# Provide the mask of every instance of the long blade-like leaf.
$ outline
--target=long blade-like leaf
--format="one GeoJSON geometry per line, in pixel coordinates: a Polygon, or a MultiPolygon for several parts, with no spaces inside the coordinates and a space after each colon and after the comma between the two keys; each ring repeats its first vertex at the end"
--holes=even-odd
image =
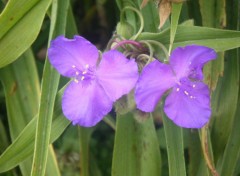
{"type": "Polygon", "coordinates": [[[115,138],[113,159],[112,172],[112,176],[150,176],[148,175],[155,176],[159,176],[161,173],[161,162],[159,145],[157,139],[156,133],[153,122],[152,117],[143,122],[139,122],[134,119],[133,114],[129,113],[117,117],[117,123],[116,134],[115,138]]]}
{"type": "MultiPolygon", "coordinates": [[[[48,58],[45,63],[42,81],[42,85],[41,94],[39,114],[37,124],[35,144],[33,161],[31,175],[34,176],[44,176],[47,163],[48,150],[49,142],[51,134],[52,119],[54,104],[54,100],[57,92],[60,75],[56,71],[50,64],[48,58]]],[[[53,16],[51,25],[50,40],[54,38],[59,35],[65,34],[67,16],[69,4],[69,0],[57,0],[53,1],[52,8],[52,16],[53,16]],[[56,19],[53,18],[56,17],[56,19]]]]}
{"type": "Polygon", "coordinates": [[[24,51],[28,49],[30,45],[34,42],[39,32],[46,12],[50,4],[51,0],[20,0],[22,1],[16,0],[10,0],[5,9],[0,16],[0,68],[16,60],[24,51]]]}
{"type": "MultiPolygon", "coordinates": [[[[18,165],[20,163],[29,157],[33,155],[34,145],[34,140],[36,128],[37,118],[37,116],[33,118],[19,135],[0,157],[0,173],[7,171],[18,165]]],[[[63,133],[66,128],[70,123],[62,114],[61,105],[61,99],[64,88],[58,93],[58,94],[55,101],[55,105],[51,132],[50,143],[52,143],[63,133]]]]}
{"type": "Polygon", "coordinates": [[[174,124],[173,123],[170,119],[169,119],[162,113],[164,127],[165,135],[166,140],[168,157],[169,171],[169,175],[172,176],[177,176],[175,175],[182,176],[186,176],[186,172],[184,156],[184,155],[183,134],[182,129],[174,124]]]}
{"type": "MultiPolygon", "coordinates": [[[[191,26],[187,26],[179,25],[175,36],[173,49],[174,48],[178,46],[183,46],[191,44],[195,44],[207,46],[212,48],[216,50],[217,51],[224,51],[240,47],[240,32],[236,31],[226,30],[217,29],[204,27],[191,26]]],[[[159,33],[142,33],[138,38],[138,40],[155,40],[160,42],[164,44],[165,45],[169,45],[170,43],[170,31],[169,29],[159,33]]]]}

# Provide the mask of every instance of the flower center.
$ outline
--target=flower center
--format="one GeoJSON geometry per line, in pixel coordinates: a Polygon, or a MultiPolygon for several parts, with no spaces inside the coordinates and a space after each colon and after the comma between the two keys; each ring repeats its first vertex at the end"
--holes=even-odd
{"type": "Polygon", "coordinates": [[[75,77],[74,81],[77,83],[84,81],[89,81],[94,80],[96,75],[95,74],[95,70],[94,68],[89,66],[89,64],[86,64],[83,70],[78,69],[75,65],[72,65],[73,70],[74,68],[75,73],[75,77]]]}
{"type": "Polygon", "coordinates": [[[191,99],[195,99],[197,97],[193,95],[193,92],[196,87],[196,84],[187,82],[185,78],[184,78],[179,81],[177,81],[177,85],[176,90],[177,92],[181,92],[180,91],[184,93],[184,95],[191,99]]]}

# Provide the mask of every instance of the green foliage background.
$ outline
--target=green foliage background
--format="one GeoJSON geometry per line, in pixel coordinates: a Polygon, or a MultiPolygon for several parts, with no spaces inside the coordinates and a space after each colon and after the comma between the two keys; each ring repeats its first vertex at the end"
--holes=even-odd
{"type": "MultiPolygon", "coordinates": [[[[240,59],[239,55],[240,39],[239,25],[240,19],[240,0],[189,0],[182,3],[172,3],[172,13],[162,29],[158,29],[159,21],[158,7],[156,2],[150,0],[144,8],[140,8],[141,0],[31,0],[0,0],[0,7],[0,122],[0,175],[49,176],[67,175],[96,176],[157,176],[161,175],[180,176],[184,175],[197,176],[217,175],[226,176],[240,176],[240,130],[239,65],[240,59]],[[121,106],[121,101],[116,103],[115,109],[103,121],[93,128],[85,128],[69,125],[70,123],[63,115],[61,109],[61,97],[68,79],[63,78],[51,67],[46,56],[46,52],[49,42],[57,36],[64,35],[70,38],[74,35],[81,34],[104,51],[114,32],[128,39],[133,38],[139,41],[161,42],[166,48],[173,48],[190,44],[204,45],[215,49],[218,53],[218,58],[204,67],[205,81],[211,89],[212,118],[208,125],[199,130],[185,129],[176,126],[158,109],[152,115],[140,114],[133,111],[123,112],[127,103],[121,106]],[[144,23],[139,19],[139,13],[144,23]],[[142,26],[143,31],[138,32],[142,26]]],[[[154,44],[150,47],[156,55],[162,57],[162,51],[154,44]]]]}

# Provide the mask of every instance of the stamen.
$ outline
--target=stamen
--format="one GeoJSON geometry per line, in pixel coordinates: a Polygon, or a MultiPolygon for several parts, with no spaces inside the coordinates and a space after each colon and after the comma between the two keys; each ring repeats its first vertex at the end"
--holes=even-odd
{"type": "Polygon", "coordinates": [[[74,79],[74,82],[78,83],[79,81],[76,79],[74,79]]]}
{"type": "Polygon", "coordinates": [[[191,86],[194,88],[197,86],[194,84],[191,86]]]}
{"type": "Polygon", "coordinates": [[[85,67],[86,68],[88,69],[89,68],[89,64],[86,64],[85,67]]]}
{"type": "Polygon", "coordinates": [[[72,65],[72,68],[76,68],[76,66],[74,65],[72,65]]]}
{"type": "Polygon", "coordinates": [[[82,72],[82,74],[86,74],[88,72],[86,70],[82,72]]]}
{"type": "Polygon", "coordinates": [[[190,94],[186,91],[183,92],[187,95],[188,95],[190,94]]]}
{"type": "Polygon", "coordinates": [[[178,92],[180,89],[181,88],[177,88],[176,91],[178,92]]]}
{"type": "Polygon", "coordinates": [[[79,75],[79,72],[77,71],[74,73],[77,75],[79,75]]]}
{"type": "Polygon", "coordinates": [[[81,81],[83,81],[85,77],[83,75],[81,78],[81,81]]]}

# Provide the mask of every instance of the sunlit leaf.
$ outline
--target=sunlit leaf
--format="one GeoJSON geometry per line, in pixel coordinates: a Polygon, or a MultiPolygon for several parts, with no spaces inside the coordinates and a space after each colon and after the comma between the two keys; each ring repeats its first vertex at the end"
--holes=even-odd
{"type": "MultiPolygon", "coordinates": [[[[204,27],[190,26],[185,26],[179,25],[175,36],[173,48],[180,46],[183,46],[191,44],[196,44],[210,47],[216,50],[217,51],[224,51],[240,47],[240,32],[236,31],[211,28],[204,27]]],[[[139,36],[137,40],[155,40],[160,42],[163,44],[168,46],[170,43],[170,30],[168,29],[164,31],[159,33],[146,33],[148,32],[143,33],[139,36]]]]}
{"type": "Polygon", "coordinates": [[[4,10],[0,16],[0,68],[14,61],[33,43],[37,36],[39,32],[46,12],[50,4],[51,0],[10,0],[4,10]]]}

